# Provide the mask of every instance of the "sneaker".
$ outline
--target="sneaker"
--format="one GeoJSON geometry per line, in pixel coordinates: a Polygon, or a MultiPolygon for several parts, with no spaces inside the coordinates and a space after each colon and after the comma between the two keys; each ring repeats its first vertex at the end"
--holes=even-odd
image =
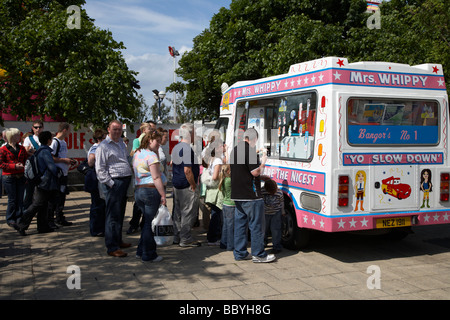
{"type": "Polygon", "coordinates": [[[154,262],[159,262],[163,260],[163,257],[162,256],[158,256],[154,259],[149,261],[154,262]]]}
{"type": "Polygon", "coordinates": [[[215,242],[208,242],[208,246],[220,246],[220,240],[219,240],[215,242]]]}
{"type": "Polygon", "coordinates": [[[272,262],[276,259],[275,255],[271,254],[268,254],[268,255],[262,258],[262,257],[253,256],[252,259],[253,262],[256,263],[268,263],[272,262]]]}
{"type": "Polygon", "coordinates": [[[13,228],[18,231],[19,229],[19,228],[16,222],[10,222],[12,223],[7,223],[8,226],[12,228],[13,228]]]}
{"type": "Polygon", "coordinates": [[[56,225],[54,221],[50,221],[48,224],[49,228],[55,229],[53,230],[59,229],[59,226],[56,225]]]}
{"type": "Polygon", "coordinates": [[[201,245],[201,243],[197,241],[193,241],[195,242],[188,243],[184,243],[180,242],[179,245],[181,247],[200,247],[201,245]]]}
{"type": "Polygon", "coordinates": [[[244,258],[238,259],[234,259],[237,261],[251,260],[252,259],[251,255],[247,253],[247,254],[244,258]]]}
{"type": "Polygon", "coordinates": [[[61,226],[72,226],[73,224],[73,223],[68,221],[64,219],[60,221],[56,221],[56,225],[57,224],[61,226]]]}
{"type": "MultiPolygon", "coordinates": [[[[159,262],[163,260],[163,257],[161,256],[157,256],[155,259],[151,260],[143,260],[141,261],[145,263],[148,262],[159,262]]],[[[136,258],[138,258],[138,255],[136,255],[136,258]]]]}
{"type": "Polygon", "coordinates": [[[136,233],[138,230],[138,226],[137,228],[130,226],[126,233],[127,234],[129,235],[132,234],[136,233]]]}

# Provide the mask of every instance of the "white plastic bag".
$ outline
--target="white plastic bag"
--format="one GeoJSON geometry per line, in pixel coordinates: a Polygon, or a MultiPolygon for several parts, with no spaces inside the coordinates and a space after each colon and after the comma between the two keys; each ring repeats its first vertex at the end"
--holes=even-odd
{"type": "Polygon", "coordinates": [[[174,232],[173,221],[170,213],[167,207],[163,205],[161,205],[155,217],[152,222],[152,229],[154,236],[155,241],[158,246],[162,246],[171,245],[174,239],[174,232]]]}

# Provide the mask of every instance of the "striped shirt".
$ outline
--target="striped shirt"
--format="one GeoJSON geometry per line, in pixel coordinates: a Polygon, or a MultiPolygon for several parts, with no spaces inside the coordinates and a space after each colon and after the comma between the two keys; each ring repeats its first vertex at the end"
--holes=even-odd
{"type": "Polygon", "coordinates": [[[95,155],[95,165],[97,177],[100,183],[105,184],[111,188],[114,184],[113,178],[120,178],[132,176],[132,170],[128,161],[128,157],[126,145],[124,143],[121,139],[116,144],[108,135],[98,146],[95,155]]]}
{"type": "Polygon", "coordinates": [[[265,206],[265,214],[272,215],[283,209],[284,202],[284,198],[283,193],[280,189],[277,190],[275,194],[271,194],[264,189],[266,188],[262,188],[262,193],[264,201],[265,206]]]}

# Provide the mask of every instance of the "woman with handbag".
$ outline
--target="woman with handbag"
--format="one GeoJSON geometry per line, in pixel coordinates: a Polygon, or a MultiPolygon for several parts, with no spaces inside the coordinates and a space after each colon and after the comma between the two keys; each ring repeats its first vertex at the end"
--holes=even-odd
{"type": "Polygon", "coordinates": [[[157,131],[149,131],[142,139],[140,147],[136,151],[132,159],[135,181],[135,202],[143,214],[144,221],[138,246],[136,256],[144,261],[158,262],[162,260],[162,257],[157,255],[156,248],[156,244],[152,230],[152,222],[158,210],[160,205],[166,205],[165,187],[167,180],[161,169],[161,164],[158,155],[158,150],[161,143],[161,134],[157,131]]]}
{"type": "Polygon", "coordinates": [[[211,208],[211,217],[207,237],[208,245],[213,246],[219,246],[221,237],[222,227],[222,213],[223,195],[219,188],[220,173],[223,162],[224,148],[223,141],[219,139],[215,139],[206,150],[204,160],[208,167],[204,169],[202,176],[202,181],[206,186],[206,194],[205,201],[211,208]]]}

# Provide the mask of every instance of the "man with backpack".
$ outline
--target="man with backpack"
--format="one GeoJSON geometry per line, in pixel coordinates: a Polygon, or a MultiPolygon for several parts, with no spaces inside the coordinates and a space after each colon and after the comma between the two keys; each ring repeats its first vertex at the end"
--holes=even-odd
{"type": "Polygon", "coordinates": [[[58,131],[52,141],[50,147],[52,150],[53,158],[56,165],[58,167],[62,170],[63,174],[60,181],[60,191],[56,194],[57,198],[55,202],[49,205],[49,225],[53,228],[58,228],[57,224],[63,226],[71,226],[73,223],[66,220],[63,213],[66,197],[68,193],[67,187],[69,166],[75,164],[75,160],[67,158],[68,151],[67,144],[64,139],[68,137],[71,129],[69,123],[64,122],[59,124],[58,131]]]}
{"type": "Polygon", "coordinates": [[[61,176],[60,170],[55,164],[52,154],[52,149],[49,147],[52,142],[52,134],[48,131],[44,131],[39,134],[39,141],[41,142],[41,146],[38,151],[34,153],[37,161],[37,171],[40,178],[36,184],[35,194],[32,203],[24,212],[23,216],[18,222],[18,231],[22,236],[26,235],[25,230],[27,230],[34,216],[37,214],[37,228],[39,233],[45,233],[54,231],[54,229],[49,227],[48,222],[48,215],[47,210],[49,202],[53,203],[55,200],[60,187],[59,180],[59,176],[61,176]]]}

